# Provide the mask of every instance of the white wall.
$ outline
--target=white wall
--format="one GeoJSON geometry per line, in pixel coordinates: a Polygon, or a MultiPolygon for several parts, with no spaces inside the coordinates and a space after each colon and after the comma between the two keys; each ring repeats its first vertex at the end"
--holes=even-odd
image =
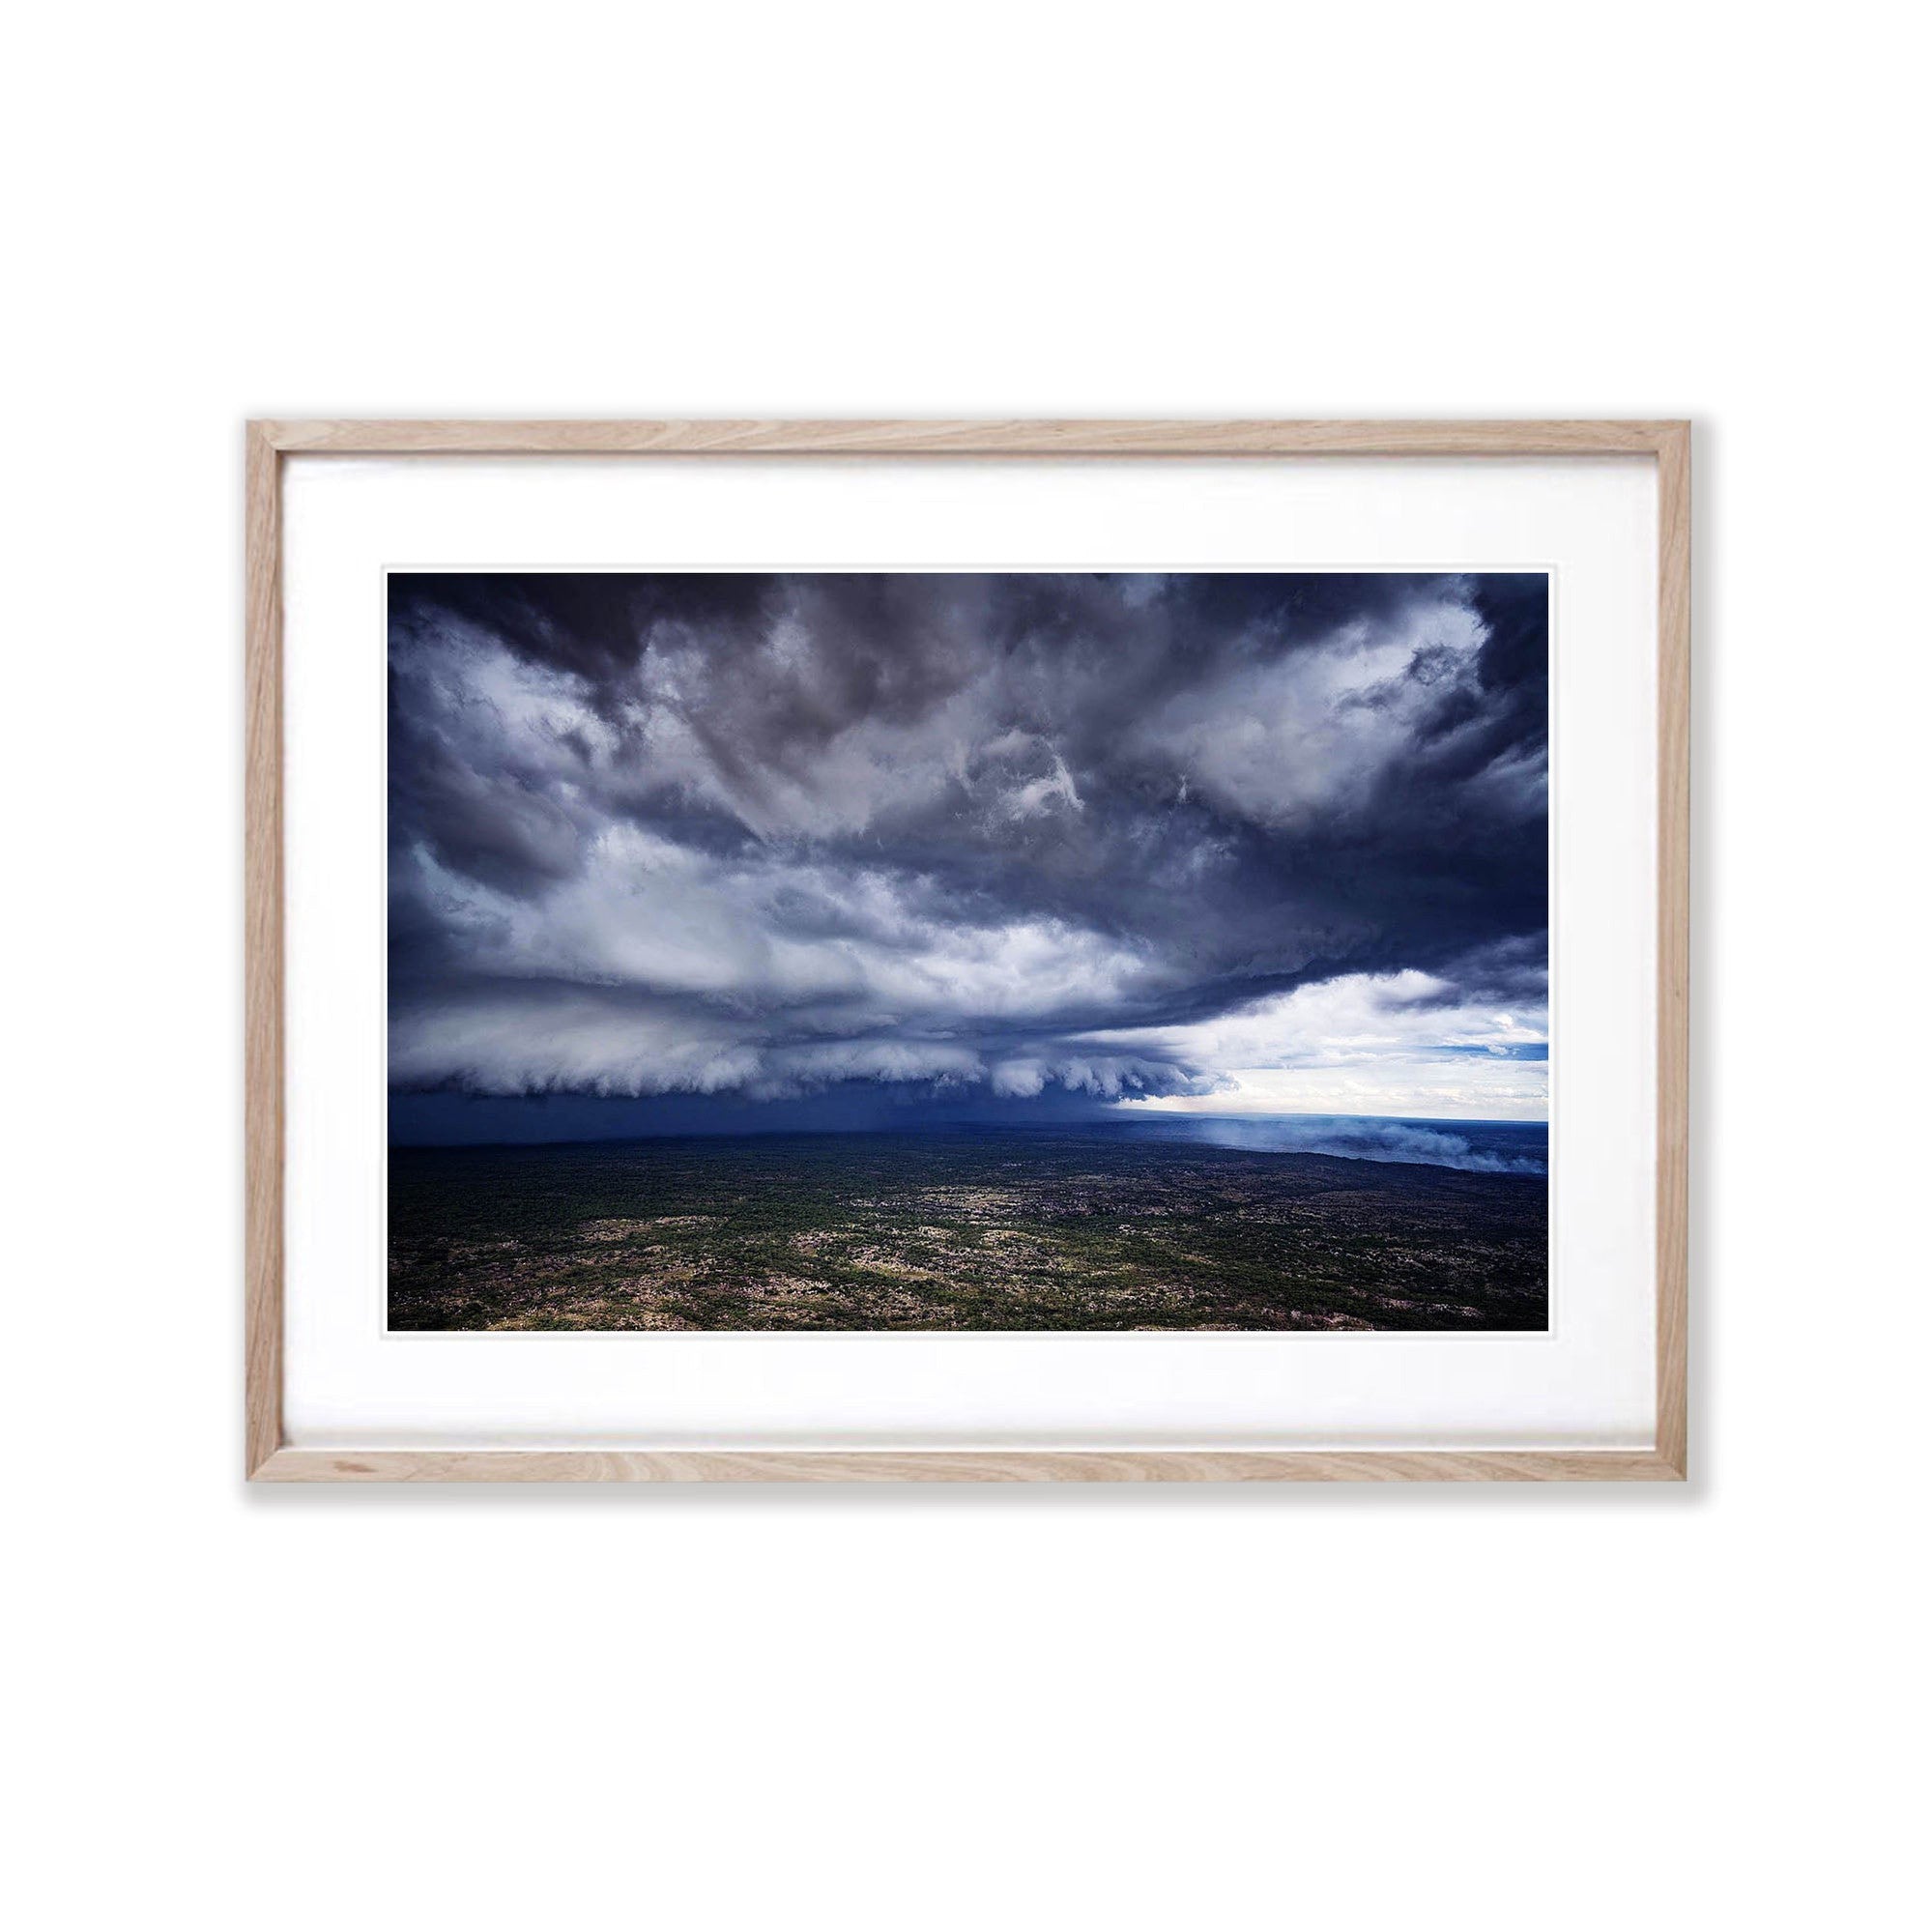
{"type": "Polygon", "coordinates": [[[971,9],[42,8],[13,29],[11,387],[6,759],[11,840],[9,1455],[19,1832],[32,1926],[975,1926],[1645,1927],[1898,1923],[1924,1710],[1904,1573],[1922,1534],[1924,948],[1925,568],[1922,123],[1901,9],[1853,3],[1811,16],[1700,6],[971,9]],[[245,1493],[239,1483],[239,430],[246,413],[1693,414],[1699,420],[1697,1482],[1685,1492],[245,1493]]]}

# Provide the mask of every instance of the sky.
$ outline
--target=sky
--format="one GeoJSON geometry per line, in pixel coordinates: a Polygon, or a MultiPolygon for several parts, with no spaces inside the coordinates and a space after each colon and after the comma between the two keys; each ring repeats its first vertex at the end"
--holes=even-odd
{"type": "Polygon", "coordinates": [[[389,1072],[395,1139],[500,1138],[1159,1112],[1543,1120],[1547,1110],[1547,582],[1543,575],[393,574],[389,580],[389,1072]]]}

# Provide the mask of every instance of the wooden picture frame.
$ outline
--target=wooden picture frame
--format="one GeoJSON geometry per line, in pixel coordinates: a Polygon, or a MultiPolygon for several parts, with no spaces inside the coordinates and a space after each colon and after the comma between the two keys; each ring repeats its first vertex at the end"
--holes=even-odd
{"type": "Polygon", "coordinates": [[[1681,420],[1424,421],[910,421],[257,420],[247,424],[245,492],[246,915],[245,1476],[259,1482],[495,1482],[1681,1481],[1687,1474],[1688,999],[1690,428],[1681,420]],[[1138,1450],[677,1452],[291,1448],[283,1434],[284,993],[283,897],[282,458],[291,455],[546,455],[1059,458],[1283,457],[1648,457],[1657,463],[1658,597],[1657,935],[1656,1441],[1648,1450],[1464,1451],[1138,1450]]]}

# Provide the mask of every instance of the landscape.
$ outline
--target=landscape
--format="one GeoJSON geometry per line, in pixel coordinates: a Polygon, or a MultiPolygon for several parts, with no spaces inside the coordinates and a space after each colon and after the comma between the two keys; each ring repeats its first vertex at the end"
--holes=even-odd
{"type": "Polygon", "coordinates": [[[1545,1193],[1541,1180],[1518,1170],[1478,1171],[1149,1138],[1123,1124],[1085,1127],[665,1139],[629,1142],[400,1151],[391,1159],[391,1322],[395,1329],[1519,1329],[1544,1326],[1545,1193]]]}
{"type": "Polygon", "coordinates": [[[392,575],[390,584],[389,1327],[395,1331],[1526,1331],[1548,1326],[1546,583],[1541,576],[716,576],[602,573],[392,575]]]}

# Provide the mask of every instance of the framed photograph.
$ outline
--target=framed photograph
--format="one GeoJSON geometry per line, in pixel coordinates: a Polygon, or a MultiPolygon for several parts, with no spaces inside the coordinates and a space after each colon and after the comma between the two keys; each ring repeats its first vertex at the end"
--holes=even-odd
{"type": "Polygon", "coordinates": [[[1681,1480],[1686,1473],[1689,432],[1685,422],[260,421],[247,426],[247,1476],[264,1482],[1681,1480]]]}

